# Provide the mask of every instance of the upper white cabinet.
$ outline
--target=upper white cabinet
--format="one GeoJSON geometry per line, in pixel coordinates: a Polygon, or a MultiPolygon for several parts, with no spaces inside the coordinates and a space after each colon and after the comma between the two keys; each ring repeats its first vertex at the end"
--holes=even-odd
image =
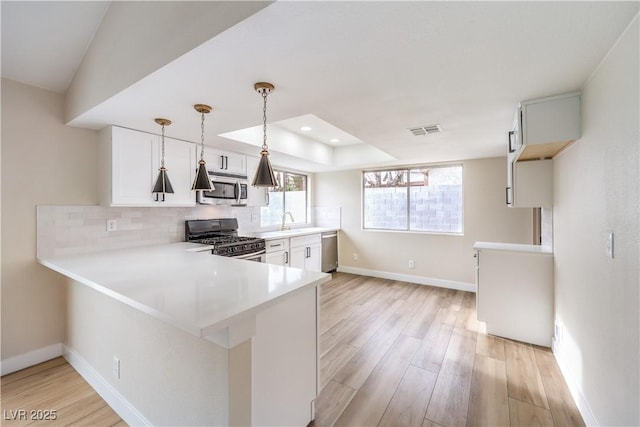
{"type": "Polygon", "coordinates": [[[247,175],[247,160],[246,155],[242,154],[228,152],[209,148],[205,148],[205,160],[207,164],[207,170],[214,172],[224,174],[243,175],[247,175]]]}
{"type": "Polygon", "coordinates": [[[251,156],[246,156],[247,174],[248,178],[247,195],[247,206],[254,207],[264,207],[268,206],[268,188],[260,187],[255,187],[251,185],[258,163],[259,159],[251,156]]]}
{"type": "Polygon", "coordinates": [[[107,206],[195,206],[195,193],[190,190],[195,175],[196,159],[196,150],[194,144],[165,137],[165,166],[175,193],[165,195],[165,201],[159,200],[151,193],[161,162],[161,140],[159,136],[134,130],[111,126],[103,129],[100,133],[100,194],[101,204],[107,206]]]}
{"type": "Polygon", "coordinates": [[[519,106],[514,129],[514,143],[510,143],[509,151],[514,152],[516,160],[520,161],[553,157],[563,148],[581,137],[581,92],[575,92],[565,94],[525,101],[521,102],[519,106]]]}
{"type": "Polygon", "coordinates": [[[543,207],[552,207],[553,199],[553,167],[551,158],[570,143],[580,138],[581,134],[581,92],[571,93],[520,102],[517,110],[513,130],[508,133],[506,202],[508,206],[532,208],[543,207]]]}

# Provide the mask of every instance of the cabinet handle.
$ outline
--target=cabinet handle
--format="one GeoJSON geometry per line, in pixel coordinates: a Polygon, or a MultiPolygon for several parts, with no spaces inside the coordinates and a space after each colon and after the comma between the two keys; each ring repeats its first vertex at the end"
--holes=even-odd
{"type": "Polygon", "coordinates": [[[269,192],[265,190],[265,196],[266,206],[269,206],[270,201],[269,192]]]}
{"type": "Polygon", "coordinates": [[[228,156],[224,156],[225,158],[225,168],[223,169],[228,170],[228,156]]]}
{"type": "Polygon", "coordinates": [[[285,256],[285,264],[288,264],[289,262],[289,252],[287,251],[286,250],[284,254],[285,256]]]}
{"type": "Polygon", "coordinates": [[[513,203],[510,200],[510,193],[511,187],[506,187],[505,190],[506,190],[505,195],[505,200],[507,205],[511,205],[513,203]]]}
{"type": "Polygon", "coordinates": [[[508,153],[512,153],[516,151],[515,142],[515,137],[514,139],[515,133],[514,131],[509,131],[508,134],[508,153]]]}
{"type": "Polygon", "coordinates": [[[270,244],[270,248],[273,248],[282,246],[282,243],[277,243],[279,244],[270,244]]]}

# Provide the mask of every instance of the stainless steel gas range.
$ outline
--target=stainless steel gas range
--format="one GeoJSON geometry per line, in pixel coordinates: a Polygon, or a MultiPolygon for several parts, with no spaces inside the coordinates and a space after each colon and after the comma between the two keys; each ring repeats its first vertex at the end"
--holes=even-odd
{"type": "Polygon", "coordinates": [[[266,247],[264,239],[238,236],[238,223],[236,218],[224,218],[220,219],[192,220],[185,221],[185,241],[213,246],[211,253],[217,255],[260,262],[265,262],[266,247]]]}

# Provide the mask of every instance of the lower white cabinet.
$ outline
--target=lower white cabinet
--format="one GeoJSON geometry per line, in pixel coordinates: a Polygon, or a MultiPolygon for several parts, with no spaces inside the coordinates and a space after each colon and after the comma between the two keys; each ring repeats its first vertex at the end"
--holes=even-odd
{"type": "Polygon", "coordinates": [[[287,237],[282,239],[275,239],[266,241],[266,263],[285,266],[289,265],[290,258],[289,245],[289,240],[287,237]]]}
{"type": "Polygon", "coordinates": [[[542,346],[550,347],[553,333],[553,311],[554,307],[553,274],[553,255],[533,245],[504,245],[507,249],[495,249],[499,244],[483,244],[479,242],[473,247],[476,251],[477,285],[476,297],[477,319],[486,323],[487,333],[542,346]]]}
{"type": "Polygon", "coordinates": [[[161,138],[157,135],[114,126],[109,126],[100,132],[100,194],[101,204],[107,206],[195,206],[195,193],[190,189],[195,175],[196,159],[196,150],[194,144],[165,137],[165,165],[174,193],[165,195],[164,201],[161,196],[158,201],[152,191],[161,163],[161,138]]]}
{"type": "Polygon", "coordinates": [[[289,266],[307,270],[316,271],[321,271],[321,258],[322,254],[321,243],[321,234],[313,234],[304,236],[294,237],[290,238],[290,246],[291,254],[289,266]]]}

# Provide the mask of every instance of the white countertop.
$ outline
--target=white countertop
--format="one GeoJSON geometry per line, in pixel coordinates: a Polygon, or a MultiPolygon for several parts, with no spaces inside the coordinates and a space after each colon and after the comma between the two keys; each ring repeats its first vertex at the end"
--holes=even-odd
{"type": "Polygon", "coordinates": [[[504,243],[492,242],[476,242],[473,247],[474,250],[495,250],[508,251],[523,252],[535,254],[553,254],[552,249],[546,246],[535,245],[519,244],[504,243]]]}
{"type": "Polygon", "coordinates": [[[320,233],[325,232],[338,231],[340,228],[320,227],[305,227],[303,228],[295,228],[287,230],[279,230],[259,232],[254,232],[242,233],[243,236],[252,237],[262,238],[267,240],[281,238],[285,238],[306,235],[320,233]]]}
{"type": "Polygon", "coordinates": [[[217,256],[206,252],[193,252],[205,246],[188,243],[165,244],[62,257],[39,259],[41,264],[126,304],[201,338],[207,337],[274,304],[301,289],[319,285],[330,280],[329,274],[217,256]]]}

